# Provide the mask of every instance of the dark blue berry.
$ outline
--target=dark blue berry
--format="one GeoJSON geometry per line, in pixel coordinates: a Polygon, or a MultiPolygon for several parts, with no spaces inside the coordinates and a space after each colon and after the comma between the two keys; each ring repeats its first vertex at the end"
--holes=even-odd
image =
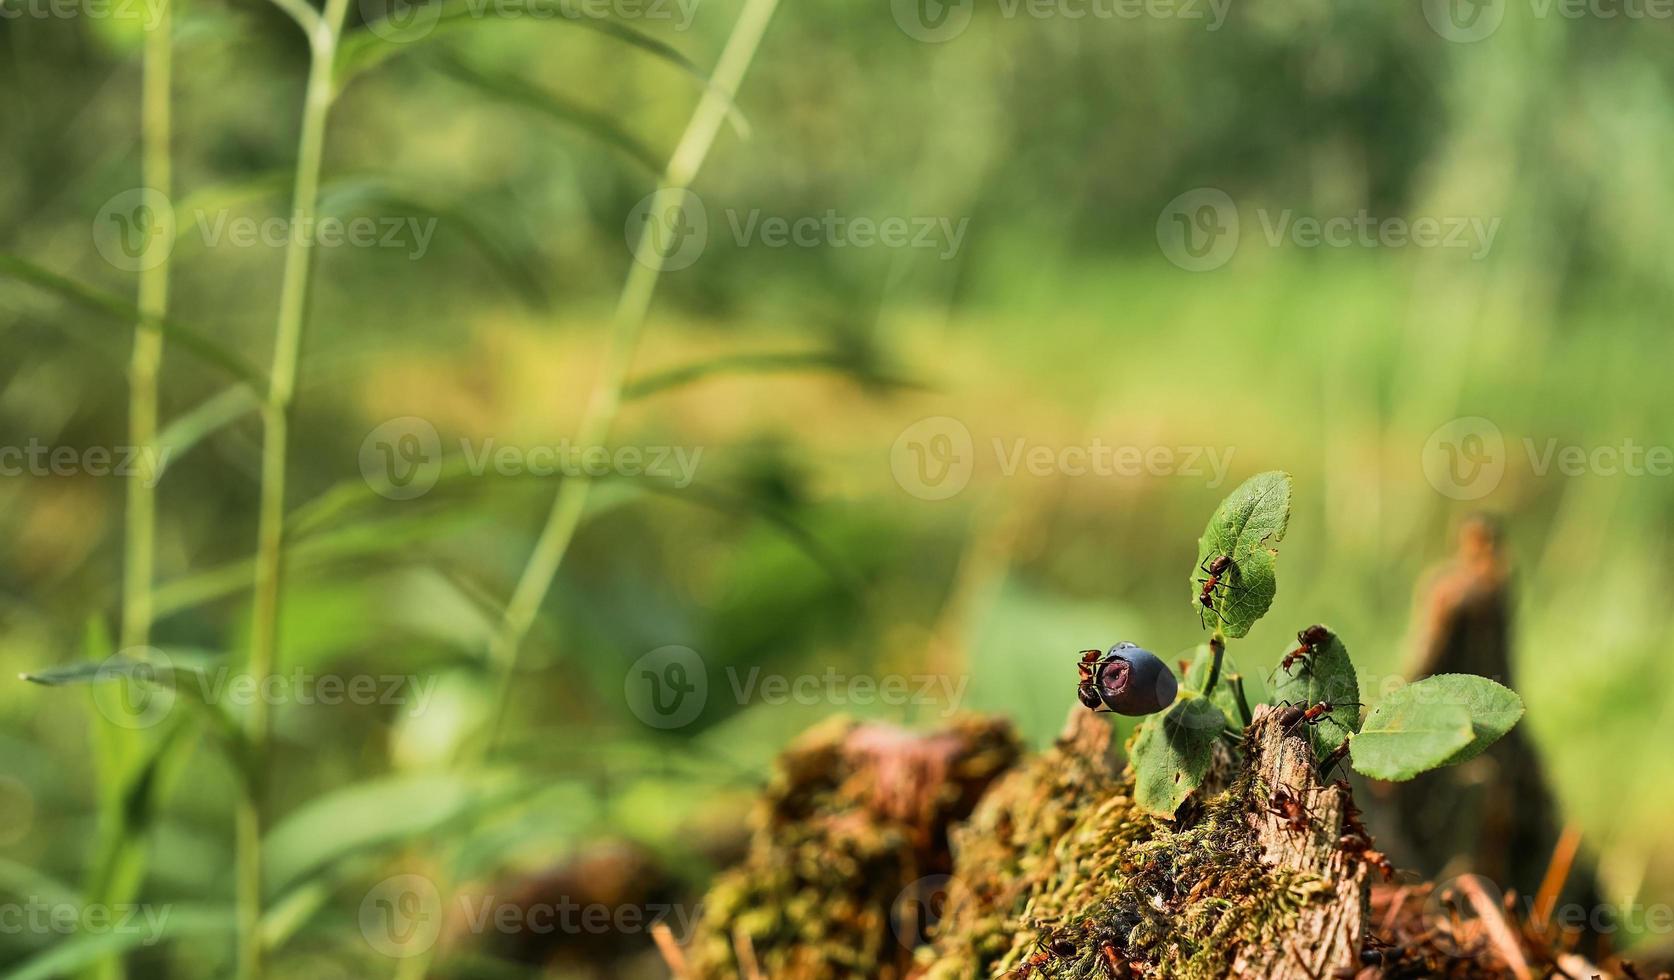
{"type": "Polygon", "coordinates": [[[1177,681],[1166,665],[1152,653],[1129,642],[1122,642],[1114,646],[1102,657],[1086,665],[1084,680],[1078,689],[1078,695],[1084,704],[1096,711],[1099,703],[1108,710],[1124,715],[1135,716],[1155,713],[1169,706],[1177,695],[1177,681]]]}

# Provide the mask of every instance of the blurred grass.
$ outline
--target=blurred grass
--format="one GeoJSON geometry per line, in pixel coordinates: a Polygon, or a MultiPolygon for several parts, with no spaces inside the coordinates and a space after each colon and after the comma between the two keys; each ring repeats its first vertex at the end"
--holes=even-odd
{"type": "MultiPolygon", "coordinates": [[[[736,705],[724,671],[953,675],[966,709],[1007,712],[1038,745],[1071,705],[1073,652],[1130,638],[1171,659],[1201,639],[1185,587],[1204,517],[1238,479],[1272,467],[1293,472],[1298,492],[1273,611],[1231,654],[1252,677],[1271,671],[1297,628],[1321,620],[1340,630],[1365,677],[1399,670],[1416,579],[1448,552],[1449,527],[1477,505],[1444,499],[1425,482],[1418,455],[1433,429],[1460,414],[1493,418],[1509,443],[1665,444],[1674,414],[1654,375],[1674,352],[1666,325],[1670,119],[1665,24],[1508,18],[1489,43],[1444,44],[1413,11],[1243,6],[1214,34],[1163,21],[1084,25],[980,15],[956,42],[920,46],[887,17],[822,0],[782,11],[740,100],[754,139],[723,138],[698,192],[710,211],[711,243],[698,264],[667,276],[631,379],[690,376],[692,365],[734,365],[626,403],[618,430],[627,444],[703,447],[696,495],[603,482],[518,664],[502,761],[482,777],[545,790],[496,798],[491,811],[358,851],[325,881],[324,910],[299,922],[279,975],[358,976],[386,968],[353,924],[365,887],[411,862],[463,845],[476,875],[539,868],[607,837],[644,840],[697,882],[711,869],[685,842],[695,826],[729,827],[781,742],[841,705],[736,705]],[[1340,214],[1501,216],[1495,249],[1479,263],[1446,251],[1266,248],[1252,209],[1340,214]],[[726,237],[726,208],[780,215],[971,217],[961,254],[742,246],[726,237]],[[1225,485],[1187,477],[1004,476],[991,444],[1105,444],[1216,447],[1232,453],[1225,485]],[[1152,231],[1164,202],[1201,184],[1226,188],[1246,210],[1243,247],[1224,269],[1192,275],[1167,263],[1152,231]],[[698,649],[713,674],[706,712],[676,733],[643,726],[622,697],[627,665],[666,643],[698,649]],[[933,414],[960,419],[979,449],[971,485],[949,502],[914,499],[891,477],[890,448],[905,427],[933,414]]],[[[485,722],[493,694],[482,652],[553,491],[538,477],[447,480],[423,500],[393,503],[358,485],[360,443],[383,420],[417,414],[453,439],[547,446],[575,433],[629,253],[623,229],[645,175],[599,139],[478,95],[397,53],[344,90],[325,165],[345,212],[438,215],[428,255],[340,248],[323,255],[294,428],[292,509],[349,487],[313,545],[296,540],[279,662],[343,674],[397,672],[444,678],[431,709],[279,707],[272,805],[280,817],[387,780],[438,780],[453,749],[485,722]]],[[[1487,507],[1505,515],[1518,578],[1517,668],[1531,732],[1618,898],[1674,902],[1664,818],[1674,780],[1674,667],[1668,666],[1669,478],[1535,475],[1518,451],[1487,507]]],[[[104,200],[136,183],[135,37],[105,22],[0,20],[15,103],[0,122],[14,165],[0,184],[0,250],[121,297],[134,283],[99,260],[87,228],[104,200]]],[[[305,53],[274,11],[241,5],[181,10],[176,183],[182,194],[260,218],[284,205],[258,189],[288,166],[305,53]]],[[[118,479],[0,477],[0,665],[14,672],[78,660],[84,623],[116,613],[123,487],[118,479]]],[[[159,644],[237,651],[249,640],[247,575],[259,453],[255,418],[227,416],[172,466],[158,493],[159,644]],[[170,588],[217,567],[232,570],[203,603],[169,604],[170,588]]],[[[0,684],[0,889],[15,897],[84,876],[99,815],[87,699],[0,684]]],[[[0,445],[118,445],[125,435],[124,344],[51,294],[0,281],[0,445]]],[[[600,113],[662,157],[701,91],[680,65],[564,25],[489,22],[424,43],[600,113]]],[[[234,774],[213,752],[199,751],[153,825],[147,899],[225,908],[234,774]]],[[[273,250],[205,247],[189,233],[178,250],[171,313],[245,360],[264,363],[281,257],[273,250]]],[[[171,347],[164,369],[163,423],[225,395],[227,379],[171,347]]],[[[227,949],[208,940],[139,951],[132,976],[221,976],[227,949]]],[[[711,65],[739,4],[715,2],[686,33],[644,25],[694,64],[711,65]]],[[[849,706],[849,711],[934,725],[944,705],[849,706]]],[[[0,963],[44,953],[52,936],[0,935],[0,963]]]]}

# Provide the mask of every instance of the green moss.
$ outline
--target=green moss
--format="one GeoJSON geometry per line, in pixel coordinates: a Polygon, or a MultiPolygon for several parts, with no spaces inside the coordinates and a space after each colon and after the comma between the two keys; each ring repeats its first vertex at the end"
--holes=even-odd
{"type": "Polygon", "coordinates": [[[923,975],[932,980],[953,980],[1002,975],[1035,960],[1034,976],[1085,978],[1144,973],[1163,977],[1216,978],[1227,976],[1237,951],[1248,943],[1279,940],[1293,925],[1302,906],[1325,892],[1321,882],[1275,871],[1263,864],[1246,815],[1251,809],[1254,777],[1223,762],[1221,774],[1232,782],[1176,824],[1146,816],[1134,806],[1132,772],[1115,776],[1102,751],[1091,752],[1097,732],[1060,743],[1001,782],[956,835],[955,873],[970,897],[943,926],[933,953],[922,956],[923,975]]]}

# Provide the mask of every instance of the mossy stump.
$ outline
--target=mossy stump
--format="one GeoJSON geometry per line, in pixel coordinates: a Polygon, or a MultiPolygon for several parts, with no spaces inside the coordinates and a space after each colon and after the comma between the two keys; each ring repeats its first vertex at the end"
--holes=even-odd
{"type": "Polygon", "coordinates": [[[876,726],[830,728],[786,753],[750,858],[714,886],[689,950],[691,976],[799,978],[861,976],[965,980],[983,977],[1327,977],[1359,966],[1369,886],[1366,866],[1336,847],[1348,805],[1345,786],[1320,784],[1305,730],[1285,732],[1273,712],[1259,711],[1239,753],[1220,751],[1207,781],[1170,820],[1145,814],[1134,805],[1132,774],[1120,766],[1107,721],[1077,707],[1055,746],[997,776],[1015,750],[1007,730],[993,722],[969,722],[949,732],[916,738],[856,735],[876,726]],[[901,838],[903,827],[926,822],[904,819],[899,786],[879,798],[876,787],[900,783],[904,759],[922,759],[929,755],[967,764],[917,766],[911,800],[945,800],[955,811],[980,786],[981,799],[963,822],[946,828],[947,846],[901,838]],[[1304,800],[1305,825],[1279,814],[1275,792],[1304,800]],[[859,755],[844,749],[857,738],[879,750],[859,755]],[[935,896],[923,892],[928,872],[935,896]]]}

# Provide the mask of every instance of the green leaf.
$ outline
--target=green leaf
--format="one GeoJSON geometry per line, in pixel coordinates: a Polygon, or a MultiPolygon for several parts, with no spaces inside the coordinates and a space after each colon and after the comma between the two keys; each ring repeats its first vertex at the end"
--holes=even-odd
{"type": "MultiPolygon", "coordinates": [[[[1306,659],[1293,664],[1289,670],[1278,673],[1274,688],[1274,701],[1283,701],[1305,708],[1324,701],[1333,705],[1332,710],[1312,725],[1312,742],[1317,756],[1322,757],[1360,728],[1359,684],[1354,667],[1340,638],[1332,631],[1327,642],[1321,645],[1306,659]]],[[[1291,644],[1286,653],[1296,648],[1291,644]]]]}
{"type": "Polygon", "coordinates": [[[1469,712],[1459,705],[1420,702],[1415,700],[1391,698],[1378,706],[1366,720],[1361,730],[1349,739],[1354,769],[1372,778],[1399,781],[1410,779],[1422,772],[1445,764],[1449,758],[1471,742],[1473,735],[1469,712]]]}
{"type": "Polygon", "coordinates": [[[1132,751],[1132,763],[1136,777],[1135,800],[1142,809],[1159,816],[1172,817],[1182,803],[1200,786],[1209,766],[1214,743],[1228,721],[1220,708],[1194,691],[1182,689],[1173,705],[1161,715],[1152,717],[1141,726],[1132,751]]]}
{"type": "Polygon", "coordinates": [[[1409,701],[1462,707],[1467,712],[1474,736],[1469,744],[1444,760],[1443,765],[1454,765],[1476,757],[1485,751],[1514,727],[1523,715],[1525,708],[1520,696],[1508,688],[1488,678],[1471,674],[1443,674],[1426,678],[1395,691],[1384,703],[1409,701]]]}
{"type": "Polygon", "coordinates": [[[1281,541],[1286,531],[1290,512],[1291,478],[1286,472],[1272,471],[1250,478],[1225,498],[1208,523],[1200,540],[1197,565],[1191,576],[1191,603],[1211,628],[1218,624],[1228,637],[1242,637],[1269,608],[1276,593],[1275,553],[1270,546],[1281,541]],[[1213,593],[1214,611],[1208,611],[1199,602],[1206,567],[1220,556],[1230,557],[1232,564],[1213,593]]]}
{"type": "Polygon", "coordinates": [[[623,399],[628,400],[641,398],[694,383],[715,375],[731,374],[829,370],[849,377],[861,384],[887,390],[924,390],[922,384],[904,376],[898,375],[850,351],[830,351],[742,353],[723,355],[717,358],[690,363],[635,379],[623,387],[623,399]]]}
{"type": "Polygon", "coordinates": [[[160,462],[166,467],[174,464],[204,439],[258,409],[262,403],[250,388],[241,385],[225,389],[169,422],[157,436],[160,462]]]}
{"type": "Polygon", "coordinates": [[[474,810],[487,794],[461,777],[449,775],[384,777],[351,785],[314,798],[280,822],[262,844],[270,895],[278,894],[311,872],[358,851],[427,834],[474,810]]]}
{"type": "Polygon", "coordinates": [[[120,298],[77,282],[15,256],[0,255],[0,275],[19,280],[56,295],[73,304],[131,330],[133,324],[146,322],[160,330],[170,342],[248,383],[257,391],[265,391],[265,375],[248,361],[211,340],[200,330],[171,319],[148,318],[136,307],[120,298]]]}

